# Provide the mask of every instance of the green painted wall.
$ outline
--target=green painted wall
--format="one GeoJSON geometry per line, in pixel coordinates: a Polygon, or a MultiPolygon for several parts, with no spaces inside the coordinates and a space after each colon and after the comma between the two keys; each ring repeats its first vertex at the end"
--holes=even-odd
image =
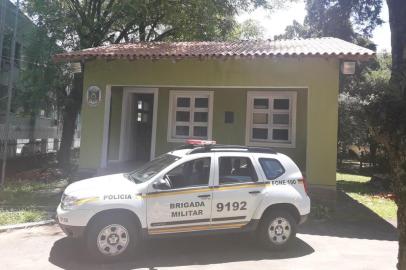
{"type": "MultiPolygon", "coordinates": [[[[97,85],[105,91],[107,85],[160,87],[157,138],[157,154],[168,150],[172,145],[166,143],[166,129],[168,118],[168,90],[196,86],[206,89],[215,89],[214,109],[213,138],[222,143],[244,143],[245,119],[245,109],[237,110],[246,106],[246,86],[269,87],[291,87],[302,88],[298,90],[297,127],[297,134],[296,149],[276,149],[290,155],[294,158],[299,160],[300,165],[305,167],[308,180],[313,185],[334,186],[335,182],[338,103],[337,105],[339,65],[339,61],[333,58],[311,57],[298,58],[290,57],[280,57],[280,58],[212,60],[183,60],[179,61],[163,60],[154,61],[148,60],[131,61],[123,60],[108,61],[100,60],[86,61],[85,70],[84,90],[91,85],[97,85]],[[235,119],[241,119],[229,126],[222,123],[225,109],[235,111],[235,119]],[[217,89],[217,86],[228,86],[236,89],[217,89]],[[232,134],[229,138],[224,134],[232,134]],[[307,115],[307,125],[305,120],[307,115]]],[[[95,107],[89,107],[84,99],[82,110],[82,139],[80,161],[80,168],[98,168],[100,164],[104,118],[104,92],[101,104],[95,107]]]]}
{"type": "MultiPolygon", "coordinates": [[[[246,120],[247,91],[280,91],[287,90],[292,91],[292,89],[258,89],[234,88],[230,89],[208,88],[198,88],[190,89],[189,87],[188,91],[197,91],[201,90],[210,91],[214,91],[213,106],[213,122],[212,131],[213,129],[212,139],[221,144],[226,144],[245,145],[246,120]],[[234,124],[224,124],[224,111],[230,111],[234,112],[234,124]]],[[[293,158],[298,164],[302,170],[306,170],[306,139],[307,89],[295,89],[298,94],[297,99],[297,117],[296,121],[297,137],[296,148],[274,148],[276,151],[284,153],[293,158]]],[[[172,90],[178,90],[181,88],[159,88],[159,103],[156,144],[156,154],[158,155],[169,151],[181,145],[181,143],[171,143],[167,142],[168,115],[169,107],[169,92],[172,90]]],[[[185,90],[183,87],[181,90],[185,90]]]]}

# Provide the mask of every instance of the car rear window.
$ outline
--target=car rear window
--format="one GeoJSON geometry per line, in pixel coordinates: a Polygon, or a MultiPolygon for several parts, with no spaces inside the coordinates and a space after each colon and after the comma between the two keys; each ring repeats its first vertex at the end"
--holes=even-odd
{"type": "Polygon", "coordinates": [[[264,172],[268,180],[272,180],[275,179],[280,176],[285,172],[285,170],[279,161],[275,159],[267,158],[260,158],[259,161],[264,172]]]}
{"type": "Polygon", "coordinates": [[[219,181],[220,185],[225,184],[241,183],[252,182],[257,182],[258,178],[254,168],[250,159],[246,157],[240,157],[231,156],[227,157],[219,157],[219,181]]]}

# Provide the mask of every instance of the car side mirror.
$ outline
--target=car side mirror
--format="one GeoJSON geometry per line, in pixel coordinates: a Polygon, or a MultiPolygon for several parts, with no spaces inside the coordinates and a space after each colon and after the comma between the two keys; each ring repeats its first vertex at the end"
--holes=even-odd
{"type": "Polygon", "coordinates": [[[152,187],[157,190],[167,190],[171,188],[168,183],[168,182],[163,179],[161,179],[157,181],[152,184],[152,187]]]}

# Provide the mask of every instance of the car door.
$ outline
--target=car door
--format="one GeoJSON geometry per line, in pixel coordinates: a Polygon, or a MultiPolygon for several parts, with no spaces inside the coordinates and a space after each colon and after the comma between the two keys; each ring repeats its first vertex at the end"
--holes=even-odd
{"type": "Polygon", "coordinates": [[[212,192],[211,188],[214,171],[214,160],[211,154],[202,156],[191,159],[180,164],[165,174],[164,178],[168,178],[172,186],[170,189],[162,190],[152,183],[149,188],[149,192],[147,195],[147,212],[148,234],[154,234],[175,233],[209,229],[211,213],[212,192]]]}
{"type": "Polygon", "coordinates": [[[248,223],[251,219],[262,198],[261,193],[265,187],[265,183],[260,178],[254,166],[251,154],[247,153],[216,153],[215,158],[215,164],[216,168],[215,172],[214,181],[212,209],[212,226],[221,226],[225,224],[231,227],[240,227],[248,223]]]}

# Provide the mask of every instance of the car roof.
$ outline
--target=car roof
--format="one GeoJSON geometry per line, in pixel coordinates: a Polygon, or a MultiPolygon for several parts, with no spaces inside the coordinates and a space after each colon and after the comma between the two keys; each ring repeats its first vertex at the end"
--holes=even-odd
{"type": "Polygon", "coordinates": [[[173,155],[179,157],[183,157],[187,155],[190,151],[190,149],[177,149],[175,150],[174,150],[170,152],[168,152],[168,154],[173,155]]]}
{"type": "Polygon", "coordinates": [[[279,154],[271,148],[267,147],[253,147],[249,146],[231,145],[226,145],[215,144],[211,145],[200,146],[192,145],[184,145],[177,149],[168,153],[179,157],[183,157],[187,155],[202,153],[214,153],[212,152],[220,153],[224,152],[245,153],[251,153],[274,154],[279,154]]]}

